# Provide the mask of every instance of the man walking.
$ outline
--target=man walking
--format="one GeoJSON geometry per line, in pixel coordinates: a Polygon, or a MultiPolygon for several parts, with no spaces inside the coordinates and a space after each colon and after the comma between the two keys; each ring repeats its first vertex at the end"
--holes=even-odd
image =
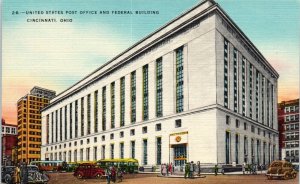
{"type": "Polygon", "coordinates": [[[193,161],[191,161],[190,168],[190,173],[189,177],[192,178],[193,178],[194,173],[195,169],[193,161]]]}
{"type": "Polygon", "coordinates": [[[186,177],[189,177],[190,170],[190,166],[189,163],[186,163],[185,168],[185,172],[184,177],[186,180],[186,177]]]}

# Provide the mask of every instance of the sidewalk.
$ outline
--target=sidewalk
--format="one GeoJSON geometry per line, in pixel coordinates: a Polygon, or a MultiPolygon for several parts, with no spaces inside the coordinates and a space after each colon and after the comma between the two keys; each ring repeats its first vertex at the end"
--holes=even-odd
{"type": "MultiPolygon", "coordinates": [[[[176,174],[164,176],[159,173],[157,176],[158,177],[173,178],[184,178],[184,174],[176,174]]],[[[244,176],[249,175],[254,175],[246,172],[245,173],[245,174],[241,171],[238,172],[228,172],[224,174],[225,175],[246,175],[244,176]]],[[[200,176],[194,175],[194,178],[203,178],[207,177],[204,175],[214,175],[214,173],[201,173],[201,175],[200,176]]],[[[266,170],[262,171],[258,171],[257,174],[258,175],[264,175],[266,174],[266,170]]],[[[223,174],[222,173],[218,173],[218,175],[223,175],[223,174]]],[[[151,174],[155,174],[154,172],[151,174]]]]}

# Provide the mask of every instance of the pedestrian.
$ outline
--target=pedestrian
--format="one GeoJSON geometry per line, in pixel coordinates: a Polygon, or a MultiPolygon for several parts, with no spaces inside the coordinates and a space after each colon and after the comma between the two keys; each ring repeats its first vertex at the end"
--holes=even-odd
{"type": "Polygon", "coordinates": [[[200,161],[197,162],[198,175],[199,176],[200,176],[200,172],[201,170],[200,165],[200,161]]]}
{"type": "Polygon", "coordinates": [[[245,161],[242,165],[242,170],[243,174],[245,174],[245,170],[246,164],[245,161]]]}
{"type": "Polygon", "coordinates": [[[169,167],[168,169],[169,164],[167,162],[166,167],[166,171],[168,177],[169,174],[169,167]]]}
{"type": "Polygon", "coordinates": [[[194,177],[195,165],[193,161],[191,161],[190,170],[190,178],[193,178],[194,177]]]}
{"type": "Polygon", "coordinates": [[[15,167],[14,174],[14,183],[19,184],[20,184],[21,180],[20,175],[20,165],[19,164],[15,167]]]}
{"type": "Polygon", "coordinates": [[[190,166],[189,163],[186,163],[185,168],[185,172],[184,177],[186,180],[186,177],[189,177],[190,170],[190,166]]]}
{"type": "Polygon", "coordinates": [[[216,177],[218,174],[218,166],[216,165],[214,167],[214,171],[216,177]]]}
{"type": "Polygon", "coordinates": [[[116,169],[114,165],[113,164],[111,171],[111,179],[113,182],[114,184],[116,181],[116,169]]]}
{"type": "Polygon", "coordinates": [[[172,169],[173,171],[172,167],[173,167],[171,162],[168,167],[168,169],[171,176],[172,174],[172,169]]]}
{"type": "Polygon", "coordinates": [[[105,171],[105,173],[107,180],[107,184],[110,184],[111,176],[111,168],[112,167],[108,166],[105,171]]]}
{"type": "Polygon", "coordinates": [[[167,172],[166,164],[163,164],[162,167],[162,175],[165,176],[166,176],[167,172]]]}

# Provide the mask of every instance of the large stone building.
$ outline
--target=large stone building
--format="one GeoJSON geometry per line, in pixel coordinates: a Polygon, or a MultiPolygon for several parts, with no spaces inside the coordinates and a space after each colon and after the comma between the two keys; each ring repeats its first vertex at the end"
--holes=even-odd
{"type": "Polygon", "coordinates": [[[278,104],[278,123],[280,128],[279,129],[279,143],[281,155],[281,159],[284,159],[290,162],[300,163],[299,162],[299,99],[294,99],[296,100],[282,101],[282,102],[278,104]]]}
{"type": "Polygon", "coordinates": [[[35,87],[31,89],[30,93],[19,99],[17,103],[18,116],[17,121],[18,119],[18,143],[17,147],[18,153],[18,163],[23,162],[29,163],[34,160],[39,160],[41,153],[40,149],[41,143],[41,112],[40,110],[44,107],[49,104],[50,100],[56,95],[54,91],[35,86],[35,87]]]}
{"type": "Polygon", "coordinates": [[[56,96],[42,112],[42,159],[76,161],[96,160],[106,158],[126,158],[131,157],[139,160],[140,165],[158,165],[162,163],[171,162],[175,163],[176,167],[183,164],[187,161],[201,161],[201,163],[217,163],[230,164],[234,162],[240,164],[244,162],[266,164],[278,158],[277,93],[277,84],[278,74],[254,45],[217,3],[211,0],[206,0],[201,2],[132,46],[75,84],[56,96]]]}

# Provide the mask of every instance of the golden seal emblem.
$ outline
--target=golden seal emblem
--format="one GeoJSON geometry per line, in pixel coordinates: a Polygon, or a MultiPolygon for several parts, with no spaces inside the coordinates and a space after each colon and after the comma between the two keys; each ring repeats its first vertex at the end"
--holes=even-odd
{"type": "Polygon", "coordinates": [[[181,141],[181,137],[179,136],[178,136],[175,138],[176,142],[180,142],[181,141]]]}

